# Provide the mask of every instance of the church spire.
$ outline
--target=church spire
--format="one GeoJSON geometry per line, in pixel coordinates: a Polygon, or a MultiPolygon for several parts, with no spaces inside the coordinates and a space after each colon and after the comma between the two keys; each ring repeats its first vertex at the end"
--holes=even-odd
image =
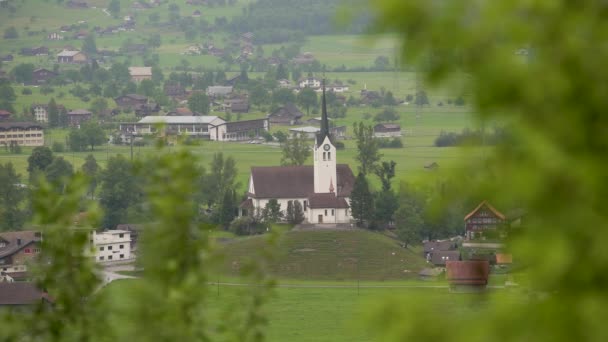
{"type": "Polygon", "coordinates": [[[326,104],[325,87],[325,77],[322,81],[322,113],[321,126],[320,131],[317,136],[317,145],[320,146],[323,142],[326,136],[330,138],[331,141],[331,138],[329,132],[329,126],[328,121],[326,104]]]}

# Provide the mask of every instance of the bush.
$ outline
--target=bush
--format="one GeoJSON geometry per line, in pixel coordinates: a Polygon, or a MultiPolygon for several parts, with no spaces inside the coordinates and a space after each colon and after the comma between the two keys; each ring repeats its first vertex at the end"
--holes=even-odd
{"type": "Polygon", "coordinates": [[[60,153],[65,151],[65,146],[62,142],[56,141],[52,143],[52,151],[55,152],[60,153]]]}
{"type": "Polygon", "coordinates": [[[237,235],[241,236],[248,235],[261,234],[266,231],[266,226],[251,217],[247,216],[233,220],[229,227],[229,231],[237,235]]]}
{"type": "Polygon", "coordinates": [[[23,88],[21,93],[23,94],[21,95],[30,95],[32,94],[32,90],[29,88],[23,88]]]}
{"type": "Polygon", "coordinates": [[[401,139],[399,138],[393,138],[391,139],[385,138],[381,139],[378,139],[378,144],[379,148],[403,148],[403,143],[401,139]]]}

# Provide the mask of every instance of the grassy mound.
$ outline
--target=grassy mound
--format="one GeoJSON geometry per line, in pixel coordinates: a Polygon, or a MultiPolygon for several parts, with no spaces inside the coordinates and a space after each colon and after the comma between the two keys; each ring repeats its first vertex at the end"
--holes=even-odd
{"type": "Polygon", "coordinates": [[[242,267],[252,258],[256,258],[263,251],[273,251],[275,256],[269,266],[269,272],[282,279],[341,280],[390,280],[415,278],[419,270],[425,266],[426,262],[422,256],[408,249],[402,248],[398,242],[382,234],[363,230],[328,230],[292,231],[285,232],[275,245],[269,245],[264,235],[240,239],[225,244],[223,248],[224,254],[223,273],[230,275],[237,275],[242,267]]]}

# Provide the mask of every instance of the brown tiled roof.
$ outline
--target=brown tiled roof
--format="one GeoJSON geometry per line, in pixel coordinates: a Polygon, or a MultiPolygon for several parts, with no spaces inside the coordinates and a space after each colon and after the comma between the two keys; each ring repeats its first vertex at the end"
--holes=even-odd
{"type": "Polygon", "coordinates": [[[316,193],[309,196],[309,207],[314,209],[323,208],[348,208],[349,206],[345,199],[342,197],[338,197],[333,193],[316,193]]]}
{"type": "MultiPolygon", "coordinates": [[[[278,167],[252,167],[251,172],[254,184],[255,198],[307,198],[310,194],[314,193],[314,166],[290,166],[278,167]]],[[[337,174],[336,188],[338,197],[348,197],[352,191],[355,178],[349,166],[345,164],[338,164],[336,168],[337,174]]]]}
{"type": "Polygon", "coordinates": [[[423,244],[424,252],[427,253],[431,253],[437,251],[445,251],[454,250],[455,248],[456,243],[452,241],[448,240],[443,240],[445,241],[430,241],[426,242],[423,244]]]}
{"type": "Polygon", "coordinates": [[[33,231],[15,231],[13,232],[6,232],[0,233],[0,241],[4,241],[8,244],[4,247],[0,248],[0,257],[4,257],[12,254],[18,251],[34,241],[39,241],[41,240],[39,232],[33,231]]]}
{"type": "Polygon", "coordinates": [[[464,220],[466,221],[468,219],[484,206],[485,206],[497,216],[503,220],[505,220],[505,216],[500,212],[497,210],[484,200],[471,212],[465,216],[464,220]]]}
{"type": "Polygon", "coordinates": [[[446,261],[446,277],[450,284],[457,285],[486,285],[489,277],[489,265],[488,261],[446,261]]]}
{"type": "Polygon", "coordinates": [[[54,300],[46,293],[36,288],[34,284],[27,282],[15,282],[11,283],[0,283],[0,306],[5,305],[30,305],[35,304],[40,301],[45,300],[52,303],[54,300]]]}

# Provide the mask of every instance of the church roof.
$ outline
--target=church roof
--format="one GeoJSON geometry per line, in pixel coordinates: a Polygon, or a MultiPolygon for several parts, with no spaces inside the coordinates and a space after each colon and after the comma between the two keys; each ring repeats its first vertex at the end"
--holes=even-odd
{"type": "MultiPolygon", "coordinates": [[[[309,195],[314,193],[314,167],[310,165],[308,166],[290,166],[252,167],[251,172],[255,193],[251,197],[260,198],[308,198],[309,195]]],[[[352,191],[355,179],[353,172],[348,165],[343,164],[336,165],[337,180],[336,184],[337,194],[340,197],[348,197],[352,191]]]]}
{"type": "Polygon", "coordinates": [[[317,193],[309,196],[309,207],[314,209],[321,208],[348,208],[349,206],[345,199],[342,197],[336,197],[334,193],[317,193]]]}

